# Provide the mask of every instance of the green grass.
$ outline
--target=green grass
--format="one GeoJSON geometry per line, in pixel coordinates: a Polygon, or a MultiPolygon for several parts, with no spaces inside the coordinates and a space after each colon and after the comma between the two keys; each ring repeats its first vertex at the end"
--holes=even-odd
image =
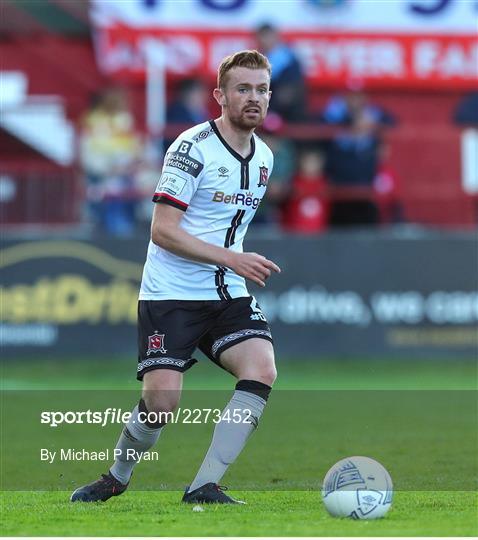
{"type": "MultiPolygon", "coordinates": [[[[476,405],[477,365],[474,361],[398,361],[346,360],[278,362],[280,376],[260,425],[237,462],[227,472],[223,482],[248,503],[245,507],[207,507],[200,514],[179,503],[182,489],[195,474],[209,443],[213,425],[170,424],[159,441],[160,460],[139,465],[129,492],[104,504],[72,504],[67,501],[73,488],[98,476],[108,465],[102,462],[40,463],[38,449],[69,447],[95,449],[114,446],[120,426],[66,425],[55,428],[39,424],[41,410],[103,410],[110,405],[128,410],[137,399],[140,386],[134,378],[134,359],[80,359],[59,362],[55,360],[10,362],[2,364],[1,493],[2,534],[13,536],[442,536],[473,536],[478,534],[477,475],[478,470],[477,409],[476,405]],[[396,493],[391,512],[382,520],[359,522],[328,517],[320,498],[320,484],[325,473],[334,462],[349,455],[367,455],[378,459],[391,471],[396,493]]],[[[203,361],[186,375],[182,407],[223,407],[235,383],[229,375],[203,361]]]]}
{"type": "Polygon", "coordinates": [[[2,497],[2,530],[4,535],[23,536],[365,536],[474,536],[478,534],[476,495],[468,492],[397,492],[391,511],[384,519],[369,521],[355,521],[329,517],[317,492],[244,492],[239,494],[249,503],[245,506],[203,506],[205,512],[193,512],[191,506],[180,504],[180,492],[129,492],[106,503],[72,504],[68,502],[69,493],[4,493],[2,497]]]}
{"type": "MultiPolygon", "coordinates": [[[[305,362],[294,359],[279,359],[277,363],[279,376],[275,384],[275,389],[325,389],[329,390],[366,389],[394,390],[399,389],[478,389],[478,364],[476,359],[463,360],[449,359],[424,361],[396,359],[311,359],[305,362]]],[[[135,377],[136,361],[134,357],[106,358],[79,358],[74,356],[62,361],[51,359],[39,361],[28,358],[20,358],[0,363],[2,389],[132,389],[137,390],[141,387],[135,377]]],[[[206,359],[202,360],[185,375],[185,388],[216,389],[230,389],[233,384],[230,376],[206,359]]]]}

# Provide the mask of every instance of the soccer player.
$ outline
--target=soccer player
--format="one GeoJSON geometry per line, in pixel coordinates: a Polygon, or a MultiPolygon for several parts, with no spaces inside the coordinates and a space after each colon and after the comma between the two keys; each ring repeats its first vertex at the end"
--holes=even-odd
{"type": "Polygon", "coordinates": [[[181,499],[188,503],[239,503],[224,492],[218,484],[230,464],[236,460],[261,417],[276,375],[271,333],[266,319],[256,301],[247,291],[245,278],[263,287],[272,272],[281,272],[277,265],[258,253],[243,252],[243,238],[266,189],[273,162],[272,152],[253,131],[265,118],[271,94],[270,89],[271,67],[266,57],[256,51],[245,50],[226,57],[218,68],[218,83],[213,95],[223,111],[218,119],[203,123],[183,132],[169,148],[154,198],[155,205],[151,228],[151,236],[139,296],[138,319],[139,349],[137,378],[143,382],[142,397],[124,428],[116,446],[118,456],[108,473],[93,483],[77,489],[71,496],[72,501],[103,501],[126,491],[137,457],[156,443],[164,427],[160,414],[174,411],[180,400],[183,375],[196,361],[191,356],[197,347],[215,363],[232,374],[238,381],[231,399],[224,410],[221,421],[216,424],[211,444],[195,478],[181,499]],[[234,411],[250,411],[238,422],[228,421],[234,411]],[[156,413],[155,420],[150,422],[151,412],[156,413]],[[148,421],[141,421],[148,414],[148,421]]]}

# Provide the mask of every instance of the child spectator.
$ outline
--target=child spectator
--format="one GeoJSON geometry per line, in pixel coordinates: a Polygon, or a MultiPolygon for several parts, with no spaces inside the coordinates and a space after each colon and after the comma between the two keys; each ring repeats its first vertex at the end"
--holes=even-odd
{"type": "Polygon", "coordinates": [[[282,224],[285,230],[291,232],[297,232],[310,234],[324,231],[327,227],[328,219],[327,183],[324,174],[324,157],[320,151],[308,148],[302,150],[299,157],[297,172],[292,181],[291,191],[287,201],[283,207],[282,224]]]}
{"type": "Polygon", "coordinates": [[[399,192],[398,179],[395,171],[391,168],[389,163],[390,147],[388,143],[382,142],[379,148],[378,155],[379,159],[378,163],[377,172],[374,179],[373,186],[375,194],[375,200],[379,210],[381,224],[389,224],[403,221],[402,210],[399,200],[399,192]]]}
{"type": "Polygon", "coordinates": [[[82,118],[79,142],[79,159],[86,182],[87,197],[90,215],[95,225],[99,225],[104,231],[115,236],[126,237],[133,233],[136,223],[136,208],[141,196],[136,185],[136,175],[143,148],[142,140],[134,125],[134,118],[128,104],[125,92],[120,88],[109,88],[97,97],[91,107],[82,118]]]}

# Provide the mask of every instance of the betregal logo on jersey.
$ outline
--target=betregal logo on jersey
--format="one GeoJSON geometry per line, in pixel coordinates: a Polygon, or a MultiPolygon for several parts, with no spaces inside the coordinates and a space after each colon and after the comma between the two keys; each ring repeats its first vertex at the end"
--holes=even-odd
{"type": "Polygon", "coordinates": [[[215,202],[221,202],[227,204],[239,205],[248,207],[252,207],[253,209],[257,209],[262,199],[257,197],[252,197],[253,194],[249,192],[245,194],[243,193],[235,193],[231,195],[228,195],[221,191],[216,191],[213,196],[212,201],[215,202]]]}

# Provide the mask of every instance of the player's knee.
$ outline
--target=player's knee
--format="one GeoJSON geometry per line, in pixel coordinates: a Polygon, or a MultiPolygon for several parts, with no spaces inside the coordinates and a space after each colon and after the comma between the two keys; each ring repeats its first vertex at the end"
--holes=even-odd
{"type": "Polygon", "coordinates": [[[258,372],[258,380],[263,383],[269,386],[273,385],[277,377],[277,372],[273,356],[267,355],[257,364],[258,372]]]}
{"type": "Polygon", "coordinates": [[[262,382],[267,385],[272,387],[277,377],[277,371],[274,365],[269,365],[262,371],[261,372],[261,378],[260,382],[262,382]]]}
{"type": "Polygon", "coordinates": [[[157,394],[150,392],[145,392],[143,396],[143,400],[148,411],[157,414],[161,414],[167,418],[167,415],[173,413],[177,408],[179,401],[179,393],[165,391],[157,394]]]}
{"type": "Polygon", "coordinates": [[[243,373],[240,373],[240,379],[245,379],[254,380],[270,386],[272,386],[277,377],[277,372],[273,357],[265,356],[256,359],[253,363],[249,363],[243,373]]]}
{"type": "Polygon", "coordinates": [[[242,378],[253,380],[260,382],[268,386],[272,387],[277,377],[277,371],[274,364],[268,363],[264,363],[263,365],[259,365],[250,373],[242,378]]]}

